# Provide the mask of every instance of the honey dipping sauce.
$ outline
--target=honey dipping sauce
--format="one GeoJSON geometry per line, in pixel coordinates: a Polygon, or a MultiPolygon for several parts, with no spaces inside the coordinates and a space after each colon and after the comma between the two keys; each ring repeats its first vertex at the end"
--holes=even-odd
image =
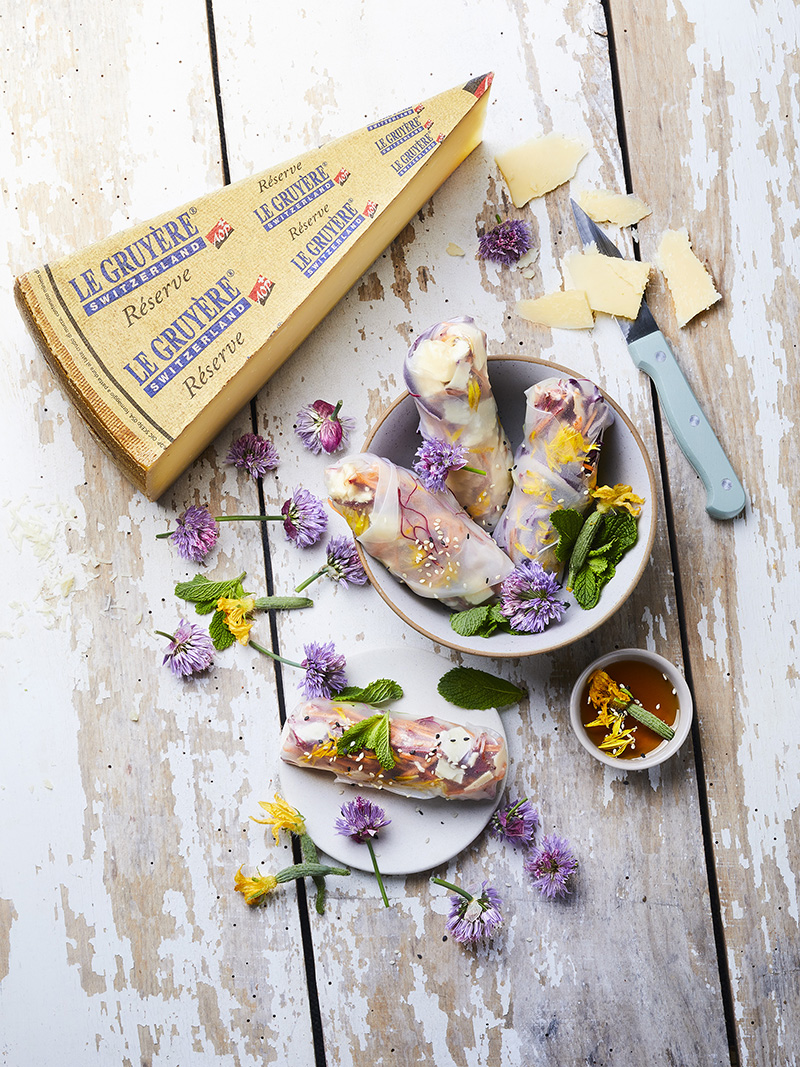
{"type": "MultiPolygon", "coordinates": [[[[678,709],[678,698],[671,683],[659,669],[645,662],[625,659],[606,665],[603,669],[614,681],[628,689],[637,703],[669,725],[674,726],[678,709]]],[[[616,758],[624,761],[638,758],[646,755],[659,746],[664,739],[629,715],[625,722],[626,728],[635,727],[635,746],[630,746],[616,758]]],[[[581,699],[581,720],[584,726],[598,717],[597,709],[589,700],[589,680],[587,680],[581,699]]],[[[585,729],[588,736],[597,747],[609,733],[608,727],[598,726],[585,729]]]]}

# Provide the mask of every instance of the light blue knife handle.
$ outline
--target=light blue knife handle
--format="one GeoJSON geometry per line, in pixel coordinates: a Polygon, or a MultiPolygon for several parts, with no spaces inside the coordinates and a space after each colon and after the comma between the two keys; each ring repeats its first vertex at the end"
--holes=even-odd
{"type": "Polygon", "coordinates": [[[713,517],[720,519],[734,518],[742,512],[746,503],[745,492],[712,428],[701,409],[663,334],[655,332],[629,343],[629,349],[635,365],[649,375],[655,384],[659,398],[670,426],[684,453],[704,483],[707,494],[706,510],[713,517]]]}

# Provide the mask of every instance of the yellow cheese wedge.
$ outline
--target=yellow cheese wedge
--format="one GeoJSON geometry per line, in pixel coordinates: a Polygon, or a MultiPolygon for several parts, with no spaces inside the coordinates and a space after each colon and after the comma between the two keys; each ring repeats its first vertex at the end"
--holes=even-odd
{"type": "Polygon", "coordinates": [[[636,319],[651,268],[649,263],[604,256],[593,245],[582,254],[574,254],[566,258],[566,267],[574,287],[585,290],[591,310],[631,319],[636,319]]]}
{"type": "Polygon", "coordinates": [[[721,298],[708,271],[692,250],[687,230],[683,228],[679,230],[668,230],[663,233],[657,251],[657,264],[664,275],[673,301],[678,325],[682,328],[696,315],[710,307],[721,298]]]}
{"type": "Polygon", "coordinates": [[[532,199],[543,195],[574,177],[579,162],[587,153],[587,149],[580,141],[557,134],[550,134],[524,143],[496,156],[495,160],[507,185],[514,205],[520,209],[532,199]]]}
{"type": "Polygon", "coordinates": [[[642,200],[631,194],[622,194],[604,189],[582,190],[579,199],[579,205],[591,219],[598,223],[607,222],[623,227],[633,226],[651,213],[651,208],[642,200]]]}
{"type": "Polygon", "coordinates": [[[415,102],[343,138],[190,203],[17,279],[17,302],[47,360],[97,437],[130,479],[152,500],[161,495],[288,357],[459,164],[480,143],[492,76],[487,74],[423,102],[415,102]]]}
{"type": "Polygon", "coordinates": [[[529,321],[550,327],[568,329],[580,329],[593,328],[594,318],[585,290],[566,290],[549,294],[538,298],[519,301],[516,306],[517,314],[529,321]]]}

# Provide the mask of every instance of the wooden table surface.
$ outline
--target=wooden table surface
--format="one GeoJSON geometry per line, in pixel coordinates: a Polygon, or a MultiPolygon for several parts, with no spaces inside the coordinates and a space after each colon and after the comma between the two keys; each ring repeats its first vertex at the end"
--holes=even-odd
{"type": "MultiPolygon", "coordinates": [[[[798,478],[795,464],[800,340],[799,23],[793,1],[466,0],[280,5],[224,0],[5,2],[0,8],[3,43],[3,158],[2,523],[4,578],[0,907],[0,1062],[48,1065],[389,1065],[785,1065],[800,1059],[798,928],[798,478]],[[292,855],[249,817],[277,790],[280,709],[296,702],[296,675],[237,645],[204,677],[183,683],[162,666],[163,638],[181,616],[172,586],[196,572],[155,536],[189,504],[208,504],[215,513],[257,511],[260,487],[223,462],[230,441],[253,428],[274,438],[283,462],[262,484],[266,505],[278,505],[299,482],[321,493],[322,460],[305,452],[291,429],[296,410],[316,398],[345,399],[358,447],[379,413],[402,389],[402,357],[415,334],[451,314],[471,314],[488,333],[491,352],[523,352],[575,368],[600,383],[633,418],[660,473],[657,540],[643,580],[617,615],[586,639],[557,653],[510,662],[467,660],[523,684],[530,696],[505,714],[512,793],[531,796],[546,828],[568,836],[581,863],[573,894],[563,903],[541,899],[522,874],[522,857],[485,834],[436,874],[471,885],[488,878],[505,899],[506,926],[492,945],[472,951],[443,938],[448,898],[424,874],[387,879],[391,908],[383,908],[370,874],[329,881],[329,908],[321,918],[293,883],[251,911],[232,887],[238,867],[278,870],[292,855]],[[13,276],[224,184],[260,170],[490,69],[496,73],[483,142],[256,397],[157,504],[142,498],[101,451],[54,381],[12,303],[13,276]],[[567,185],[515,212],[493,159],[496,151],[551,130],[592,145],[573,183],[632,189],[654,208],[640,228],[642,258],[651,258],[663,228],[687,226],[724,299],[680,331],[661,281],[654,279],[647,298],[749,494],[745,515],[727,523],[708,518],[704,493],[611,319],[587,333],[541,330],[514,315],[516,300],[560,287],[561,255],[577,248],[567,185]],[[601,652],[623,646],[649,647],[683,667],[697,705],[693,735],[676,758],[652,773],[606,770],[581,750],[568,724],[568,694],[579,671],[601,652]],[[476,234],[499,213],[528,219],[541,250],[535,279],[475,259],[476,234]],[[451,240],[468,252],[462,259],[445,254],[451,240]]],[[[347,656],[381,647],[431,651],[433,646],[394,616],[371,588],[342,590],[325,581],[314,587],[315,608],[258,624],[263,640],[292,658],[308,640],[333,640],[347,656]]],[[[299,552],[278,532],[243,523],[226,527],[207,574],[247,573],[254,588],[287,590],[321,564],[322,546],[299,552]]],[[[440,647],[443,668],[459,658],[440,647]]]]}

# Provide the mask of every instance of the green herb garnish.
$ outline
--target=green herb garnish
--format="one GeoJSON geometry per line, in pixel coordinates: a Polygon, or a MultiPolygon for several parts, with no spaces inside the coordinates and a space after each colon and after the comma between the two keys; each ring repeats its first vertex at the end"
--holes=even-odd
{"type": "Polygon", "coordinates": [[[466,709],[484,710],[505,707],[519,702],[525,695],[525,691],[506,680],[474,668],[456,667],[446,673],[440,680],[437,687],[439,693],[444,699],[458,707],[466,709]]]}
{"type": "Polygon", "coordinates": [[[622,557],[638,540],[638,528],[636,520],[628,511],[595,511],[586,518],[573,509],[561,509],[551,514],[551,522],[561,536],[554,552],[559,562],[568,564],[566,588],[573,593],[577,602],[584,610],[596,607],[603,587],[614,577],[616,565],[622,557]]]}
{"type": "MultiPolygon", "coordinates": [[[[396,763],[390,744],[390,719],[388,710],[360,721],[347,729],[337,741],[337,754],[344,756],[363,751],[372,751],[383,769],[391,769],[396,763]]],[[[333,698],[339,700],[339,693],[333,698]]]]}
{"type": "Polygon", "coordinates": [[[362,703],[379,706],[390,700],[399,700],[403,695],[403,688],[395,681],[383,678],[374,681],[363,687],[348,686],[334,694],[334,699],[339,702],[352,703],[362,703]]]}

